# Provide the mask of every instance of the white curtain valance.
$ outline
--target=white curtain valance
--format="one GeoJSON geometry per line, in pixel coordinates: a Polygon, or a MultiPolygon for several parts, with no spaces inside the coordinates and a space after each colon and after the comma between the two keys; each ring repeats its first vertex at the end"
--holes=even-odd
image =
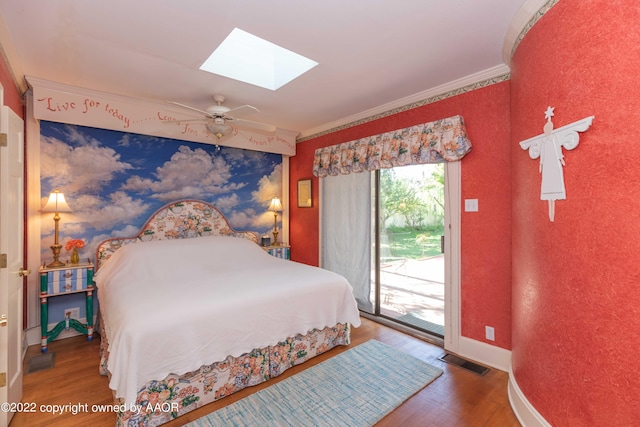
{"type": "Polygon", "coordinates": [[[448,118],[372,136],[331,146],[320,148],[315,151],[313,167],[313,174],[317,177],[333,176],[352,173],[406,165],[433,163],[461,160],[471,149],[471,143],[467,135],[463,118],[459,115],[448,118]]]}

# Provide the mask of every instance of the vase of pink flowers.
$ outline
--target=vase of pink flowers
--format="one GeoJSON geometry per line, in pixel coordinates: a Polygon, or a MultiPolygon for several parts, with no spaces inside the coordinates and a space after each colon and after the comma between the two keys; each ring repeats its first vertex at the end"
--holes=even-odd
{"type": "Polygon", "coordinates": [[[65,247],[67,251],[71,251],[70,260],[68,261],[72,264],[79,264],[79,256],[78,249],[84,247],[84,241],[80,239],[72,239],[67,242],[65,247]]]}

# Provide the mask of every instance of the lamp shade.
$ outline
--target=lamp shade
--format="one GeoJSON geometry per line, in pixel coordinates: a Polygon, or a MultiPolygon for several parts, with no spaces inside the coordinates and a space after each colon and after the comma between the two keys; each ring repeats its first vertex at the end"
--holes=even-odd
{"type": "Polygon", "coordinates": [[[277,212],[282,212],[283,208],[280,200],[278,197],[274,197],[271,201],[268,211],[277,212]]]}
{"type": "Polygon", "coordinates": [[[72,212],[65,199],[64,194],[60,192],[57,188],[54,192],[50,193],[48,201],[45,205],[41,210],[43,212],[72,212]]]}

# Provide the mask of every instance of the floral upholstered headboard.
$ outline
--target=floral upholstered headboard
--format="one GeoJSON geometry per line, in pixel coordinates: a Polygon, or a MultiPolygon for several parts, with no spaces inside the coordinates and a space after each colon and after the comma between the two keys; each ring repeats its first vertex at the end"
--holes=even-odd
{"type": "Polygon", "coordinates": [[[137,236],[125,238],[112,238],[101,242],[98,246],[96,254],[96,265],[97,269],[120,248],[129,244],[146,241],[203,237],[208,236],[231,236],[245,238],[257,243],[258,239],[257,233],[248,231],[244,232],[239,232],[233,229],[220,211],[209,203],[197,200],[181,200],[166,205],[155,212],[144,225],[137,236]]]}

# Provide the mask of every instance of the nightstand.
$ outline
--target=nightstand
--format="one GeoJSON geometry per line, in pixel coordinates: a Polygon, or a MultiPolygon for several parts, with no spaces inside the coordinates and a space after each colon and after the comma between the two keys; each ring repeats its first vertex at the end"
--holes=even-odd
{"type": "Polygon", "coordinates": [[[41,313],[41,350],[44,354],[47,350],[47,344],[58,336],[62,331],[70,328],[87,335],[89,342],[93,337],[93,278],[94,266],[90,261],[85,263],[69,264],[61,267],[49,268],[43,265],[40,269],[40,291],[41,313]],[[86,293],[86,311],[87,325],[75,319],[68,317],[58,323],[52,330],[48,331],[48,298],[76,293],[86,293]]]}
{"type": "Polygon", "coordinates": [[[290,246],[285,244],[277,245],[264,246],[263,249],[273,256],[280,258],[290,260],[290,246]]]}

